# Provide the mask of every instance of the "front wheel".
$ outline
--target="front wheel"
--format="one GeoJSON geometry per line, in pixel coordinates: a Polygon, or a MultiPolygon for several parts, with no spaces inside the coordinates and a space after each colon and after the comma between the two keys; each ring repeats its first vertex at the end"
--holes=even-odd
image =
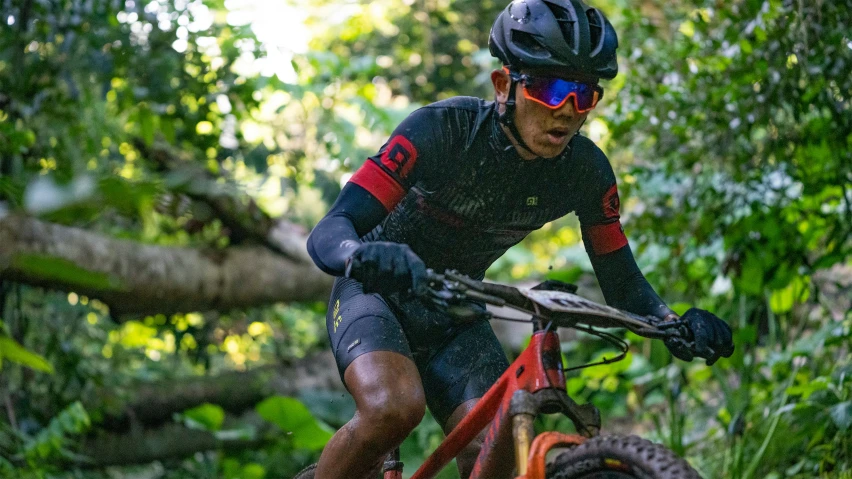
{"type": "Polygon", "coordinates": [[[312,464],[301,471],[293,479],[314,479],[315,475],[315,471],[317,466],[316,462],[315,464],[312,464]]]}
{"type": "Polygon", "coordinates": [[[547,467],[546,478],[551,479],[701,479],[700,475],[685,461],[663,446],[635,436],[598,436],[587,440],[582,444],[558,455],[547,467]]]}

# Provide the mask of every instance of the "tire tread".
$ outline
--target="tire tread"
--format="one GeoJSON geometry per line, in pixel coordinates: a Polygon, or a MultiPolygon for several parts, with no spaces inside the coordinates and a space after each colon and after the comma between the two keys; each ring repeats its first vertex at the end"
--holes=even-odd
{"type": "Polygon", "coordinates": [[[637,467],[644,473],[655,479],[702,479],[698,473],[683,459],[670,450],[661,445],[636,436],[599,436],[590,439],[578,446],[557,456],[548,466],[547,473],[547,479],[582,479],[587,473],[575,469],[571,466],[579,461],[604,455],[609,458],[620,459],[637,467]]]}

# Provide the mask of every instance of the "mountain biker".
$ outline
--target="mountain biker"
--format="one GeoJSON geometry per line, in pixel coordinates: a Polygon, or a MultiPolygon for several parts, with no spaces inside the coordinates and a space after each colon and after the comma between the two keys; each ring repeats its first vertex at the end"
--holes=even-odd
{"type": "MultiPolygon", "coordinates": [[[[458,325],[409,293],[423,290],[426,266],[441,271],[450,267],[478,279],[509,248],[548,222],[574,211],[580,220],[584,244],[607,303],[637,314],[676,318],[639,271],[619,220],[619,201],[614,173],[604,153],[578,131],[604,92],[597,82],[617,75],[616,32],[601,12],[576,0],[514,0],[497,18],[490,33],[489,49],[504,67],[491,72],[495,101],[459,96],[420,108],[403,121],[376,155],[369,158],[346,184],[331,209],[310,234],[308,245],[310,256],[323,271],[336,276],[327,316],[328,332],[341,376],[356,403],[356,415],[334,435],[322,453],[315,475],[319,479],[375,477],[384,456],[400,444],[422,418],[426,404],[446,433],[453,429],[509,364],[487,320],[458,325]]],[[[730,327],[710,312],[692,308],[682,317],[693,329],[696,346],[691,350],[669,342],[673,354],[680,359],[706,358],[708,364],[733,353],[730,327]]],[[[461,476],[468,477],[480,448],[482,437],[457,458],[461,476]]],[[[500,471],[483,471],[483,477],[500,477],[511,469],[511,449],[502,455],[510,463],[500,471]]]]}

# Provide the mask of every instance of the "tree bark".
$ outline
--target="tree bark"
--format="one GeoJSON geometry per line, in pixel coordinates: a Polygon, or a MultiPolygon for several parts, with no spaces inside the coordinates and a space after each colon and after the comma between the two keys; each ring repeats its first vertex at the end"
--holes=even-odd
{"type": "Polygon", "coordinates": [[[218,250],[205,250],[182,247],[165,247],[111,238],[80,229],[52,224],[24,216],[10,215],[0,218],[0,277],[17,282],[77,293],[98,299],[108,305],[114,317],[160,313],[167,314],[182,312],[214,310],[224,311],[281,302],[326,300],[333,280],[310,263],[289,260],[263,247],[234,247],[218,250]]]}

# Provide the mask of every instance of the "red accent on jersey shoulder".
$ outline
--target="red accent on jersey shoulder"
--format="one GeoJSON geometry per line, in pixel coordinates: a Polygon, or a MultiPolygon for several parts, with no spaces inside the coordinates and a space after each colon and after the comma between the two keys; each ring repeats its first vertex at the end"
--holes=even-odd
{"type": "Polygon", "coordinates": [[[602,204],[604,217],[610,219],[619,217],[620,202],[617,189],[617,185],[613,185],[604,195],[602,199],[602,204]]]}
{"type": "Polygon", "coordinates": [[[357,170],[355,174],[351,177],[350,182],[359,185],[378,199],[389,212],[399,203],[406,193],[404,189],[387,173],[371,160],[367,160],[362,167],[357,170]]]}
{"type": "Polygon", "coordinates": [[[617,221],[612,223],[600,225],[596,225],[585,228],[586,233],[591,242],[592,249],[596,255],[601,255],[613,252],[627,245],[628,241],[624,233],[621,223],[617,221]]]}
{"type": "Polygon", "coordinates": [[[416,161],[418,154],[416,148],[408,139],[401,135],[397,135],[392,138],[387,145],[381,156],[381,161],[384,166],[396,174],[401,178],[406,178],[413,167],[416,161]]]}

